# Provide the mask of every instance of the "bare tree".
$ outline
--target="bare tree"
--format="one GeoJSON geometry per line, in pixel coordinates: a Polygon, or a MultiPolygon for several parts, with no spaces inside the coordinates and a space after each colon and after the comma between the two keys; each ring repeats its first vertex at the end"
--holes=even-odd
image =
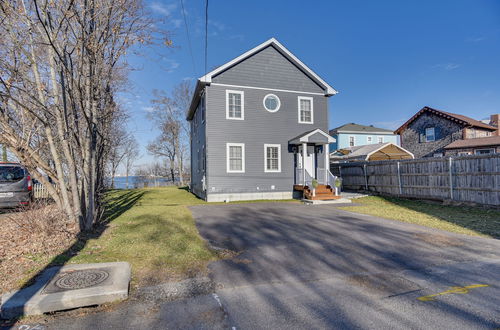
{"type": "Polygon", "coordinates": [[[115,99],[116,93],[126,80],[127,67],[122,57],[135,45],[152,42],[155,35],[153,22],[149,19],[141,0],[11,0],[0,2],[0,143],[6,145],[11,151],[30,171],[34,177],[45,185],[52,198],[70,219],[79,223],[82,230],[90,229],[92,225],[102,215],[101,195],[103,191],[106,164],[109,159],[111,132],[118,108],[115,99]],[[51,178],[55,185],[50,183],[42,173],[51,178]]]}
{"type": "Polygon", "coordinates": [[[149,118],[154,121],[160,131],[160,135],[148,145],[148,151],[155,156],[164,157],[168,159],[170,166],[170,171],[173,182],[175,182],[175,173],[177,172],[180,184],[184,186],[184,175],[185,171],[184,167],[185,161],[189,147],[189,126],[185,119],[185,115],[190,103],[193,91],[191,85],[188,81],[184,81],[174,88],[170,96],[164,91],[152,91],[155,97],[152,101],[153,111],[149,114],[149,118]]]}
{"type": "Polygon", "coordinates": [[[129,175],[131,172],[135,162],[139,157],[139,146],[136,140],[133,136],[129,136],[129,137],[126,142],[124,159],[123,159],[126,177],[126,187],[128,190],[129,186],[129,175]]]}

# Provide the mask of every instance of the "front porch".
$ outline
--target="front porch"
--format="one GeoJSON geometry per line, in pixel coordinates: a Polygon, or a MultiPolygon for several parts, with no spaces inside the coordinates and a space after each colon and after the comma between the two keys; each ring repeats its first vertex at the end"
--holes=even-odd
{"type": "Polygon", "coordinates": [[[294,153],[294,190],[303,192],[303,198],[311,200],[330,200],[340,198],[340,194],[335,188],[335,184],[337,177],[332,174],[329,169],[330,160],[329,157],[329,144],[335,142],[335,139],[320,129],[316,129],[305,133],[289,141],[294,153]],[[316,185],[316,189],[313,188],[313,181],[316,185]]]}

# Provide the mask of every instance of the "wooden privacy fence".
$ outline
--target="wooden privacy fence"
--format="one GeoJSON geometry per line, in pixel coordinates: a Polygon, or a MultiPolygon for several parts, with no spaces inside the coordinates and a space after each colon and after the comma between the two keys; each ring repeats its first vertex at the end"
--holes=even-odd
{"type": "Polygon", "coordinates": [[[461,202],[471,202],[488,205],[500,205],[500,154],[488,155],[449,157],[407,160],[345,163],[331,163],[331,172],[341,177],[343,188],[349,190],[360,190],[398,196],[427,199],[450,200],[461,202]]]}

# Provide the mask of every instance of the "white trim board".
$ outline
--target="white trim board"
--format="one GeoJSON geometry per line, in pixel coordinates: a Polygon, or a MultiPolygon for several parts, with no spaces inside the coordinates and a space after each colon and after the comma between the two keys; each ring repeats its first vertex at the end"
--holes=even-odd
{"type": "Polygon", "coordinates": [[[324,96],[324,94],[322,93],[308,92],[303,91],[287,90],[279,89],[267,88],[251,86],[236,85],[228,84],[214,83],[209,84],[212,86],[218,86],[234,88],[244,88],[262,90],[271,91],[282,92],[286,92],[300,94],[317,95],[324,96]]]}

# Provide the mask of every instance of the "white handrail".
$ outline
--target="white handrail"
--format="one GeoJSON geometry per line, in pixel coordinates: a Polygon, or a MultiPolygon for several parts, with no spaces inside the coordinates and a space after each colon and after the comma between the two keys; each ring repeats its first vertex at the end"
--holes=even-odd
{"type": "Polygon", "coordinates": [[[338,178],[338,177],[333,175],[330,171],[330,170],[327,169],[328,177],[328,183],[326,184],[330,185],[331,188],[334,189],[335,193],[335,195],[339,195],[340,193],[341,187],[336,187],[336,185],[335,185],[338,178]]]}

